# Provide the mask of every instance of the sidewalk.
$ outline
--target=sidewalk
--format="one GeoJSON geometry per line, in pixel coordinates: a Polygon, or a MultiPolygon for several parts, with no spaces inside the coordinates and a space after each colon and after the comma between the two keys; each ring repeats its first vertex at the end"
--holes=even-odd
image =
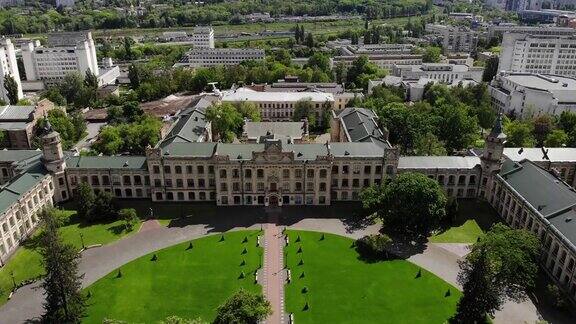
{"type": "Polygon", "coordinates": [[[264,289],[266,298],[271,304],[273,312],[266,321],[267,324],[283,324],[285,319],[284,308],[284,283],[283,258],[284,237],[281,229],[278,225],[279,214],[273,213],[269,215],[268,222],[264,226],[265,253],[264,262],[264,289]]]}

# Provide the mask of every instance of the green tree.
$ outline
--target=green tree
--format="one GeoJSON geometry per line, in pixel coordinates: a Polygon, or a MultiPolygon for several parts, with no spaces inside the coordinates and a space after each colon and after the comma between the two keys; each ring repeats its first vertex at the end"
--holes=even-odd
{"type": "Polygon", "coordinates": [[[41,98],[46,98],[51,101],[55,104],[59,106],[65,106],[67,103],[66,99],[60,92],[58,88],[59,87],[54,87],[50,87],[45,91],[41,93],[41,98]]]}
{"type": "Polygon", "coordinates": [[[432,63],[437,63],[440,61],[440,57],[441,53],[442,53],[441,48],[433,46],[429,46],[425,48],[424,53],[422,58],[423,62],[432,63]]]}
{"type": "Polygon", "coordinates": [[[84,80],[84,84],[86,87],[95,91],[98,87],[98,79],[96,75],[89,69],[87,69],[85,75],[84,80]]]}
{"type": "Polygon", "coordinates": [[[315,115],[313,109],[313,105],[310,99],[302,99],[295,104],[293,116],[292,117],[293,121],[300,121],[307,118],[310,125],[315,125],[316,121],[315,115]]]}
{"type": "Polygon", "coordinates": [[[44,290],[45,299],[44,306],[43,322],[50,323],[80,323],[81,320],[85,313],[85,300],[81,293],[81,280],[83,276],[78,274],[79,255],[74,247],[68,244],[64,244],[58,232],[58,223],[53,210],[43,210],[40,215],[43,223],[43,232],[41,238],[41,254],[46,275],[42,283],[44,290]]]}
{"type": "Polygon", "coordinates": [[[128,231],[132,230],[135,223],[139,221],[136,210],[133,208],[123,208],[125,209],[121,209],[118,213],[119,219],[123,221],[124,223],[125,229],[128,231]]]}
{"type": "Polygon", "coordinates": [[[242,289],[233,295],[222,305],[218,307],[216,317],[212,324],[240,324],[257,323],[265,319],[268,315],[272,314],[271,305],[262,294],[253,293],[242,289]]]}
{"type": "Polygon", "coordinates": [[[4,86],[9,103],[13,105],[17,104],[19,99],[18,96],[18,85],[16,81],[11,75],[7,74],[4,77],[4,86]]]}
{"type": "Polygon", "coordinates": [[[552,130],[554,126],[553,124],[554,122],[551,117],[552,116],[546,115],[543,115],[536,117],[532,120],[533,130],[533,134],[536,141],[537,145],[541,146],[548,135],[552,130]]]}
{"type": "Polygon", "coordinates": [[[491,82],[494,77],[497,73],[498,72],[499,58],[496,54],[488,59],[484,68],[482,79],[483,82],[491,82]]]}
{"type": "Polygon", "coordinates": [[[129,60],[134,58],[134,54],[132,50],[132,45],[133,41],[132,39],[128,37],[124,37],[123,44],[124,45],[125,59],[127,59],[129,60]]]}
{"type": "Polygon", "coordinates": [[[208,109],[206,111],[206,119],[212,123],[212,129],[215,138],[220,139],[225,142],[232,142],[235,136],[240,132],[243,122],[243,117],[234,106],[233,104],[227,103],[222,103],[217,105],[213,105],[208,109]]]}
{"type": "Polygon", "coordinates": [[[463,286],[463,295],[458,303],[456,313],[450,322],[459,324],[476,323],[486,323],[486,315],[493,315],[495,311],[499,309],[502,302],[501,295],[491,281],[491,266],[485,249],[481,248],[478,252],[478,257],[472,262],[466,260],[460,263],[461,271],[459,275],[459,280],[463,286]]]}
{"type": "Polygon", "coordinates": [[[307,47],[312,48],[315,46],[315,42],[314,37],[312,34],[313,33],[308,33],[306,36],[305,42],[307,47]]]}
{"type": "Polygon", "coordinates": [[[445,104],[438,109],[439,123],[437,126],[439,139],[445,143],[446,149],[448,152],[452,152],[470,147],[478,135],[478,125],[475,117],[469,115],[467,107],[463,104],[453,105],[445,104]]]}
{"type": "Polygon", "coordinates": [[[387,186],[382,205],[383,206],[378,212],[383,221],[385,228],[394,231],[407,234],[422,234],[427,235],[431,229],[434,229],[445,216],[447,199],[443,190],[437,182],[423,174],[417,173],[403,173],[396,176],[387,186]]]}
{"type": "Polygon", "coordinates": [[[569,139],[568,135],[562,130],[561,129],[557,129],[550,132],[547,136],[545,142],[544,140],[544,145],[548,147],[562,147],[566,145],[568,143],[569,139]]]}
{"type": "Polygon", "coordinates": [[[439,140],[437,136],[430,132],[423,134],[418,134],[415,141],[414,145],[414,154],[418,155],[433,156],[442,156],[447,155],[447,151],[443,142],[439,140]]]}
{"type": "Polygon", "coordinates": [[[309,58],[307,63],[306,66],[311,68],[314,69],[318,69],[325,72],[329,72],[330,70],[330,60],[328,56],[320,52],[316,52],[309,58]]]}
{"type": "Polygon", "coordinates": [[[100,191],[96,194],[93,205],[89,213],[89,219],[94,222],[99,221],[113,219],[117,218],[118,214],[116,205],[113,197],[111,193],[103,191],[100,191]]]}
{"type": "Polygon", "coordinates": [[[248,102],[242,102],[236,106],[239,112],[242,116],[243,117],[247,118],[254,122],[259,122],[261,121],[261,117],[260,110],[254,103],[248,102]]]}
{"type": "Polygon", "coordinates": [[[124,143],[123,139],[121,136],[120,131],[118,127],[110,126],[105,126],[101,130],[97,141],[93,145],[93,149],[105,155],[113,155],[119,153],[124,143]]]}
{"type": "Polygon", "coordinates": [[[360,194],[360,199],[362,203],[363,208],[371,214],[383,208],[382,203],[383,205],[384,198],[386,191],[386,187],[383,183],[379,185],[374,185],[367,187],[363,188],[360,194]]]}
{"type": "Polygon", "coordinates": [[[537,261],[539,254],[540,244],[538,238],[528,231],[521,229],[512,229],[505,225],[497,223],[476,243],[472,247],[470,254],[466,258],[467,261],[473,263],[477,261],[482,253],[481,251],[486,251],[487,257],[491,266],[490,276],[489,280],[493,283],[500,293],[508,298],[518,301],[525,299],[525,291],[534,287],[538,271],[537,261]]]}
{"type": "Polygon", "coordinates": [[[505,132],[507,135],[507,139],[506,146],[513,147],[534,147],[536,141],[533,135],[533,125],[529,122],[518,120],[510,122],[505,125],[505,132]]]}
{"type": "Polygon", "coordinates": [[[89,214],[94,204],[95,199],[95,195],[93,190],[91,186],[86,182],[81,182],[78,186],[78,193],[76,197],[77,213],[80,218],[85,219],[89,214]]]}

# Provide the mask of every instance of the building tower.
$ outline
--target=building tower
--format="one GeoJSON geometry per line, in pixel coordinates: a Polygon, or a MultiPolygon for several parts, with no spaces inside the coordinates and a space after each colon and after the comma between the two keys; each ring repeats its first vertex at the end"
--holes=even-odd
{"type": "Polygon", "coordinates": [[[43,155],[42,161],[47,170],[55,174],[63,172],[65,168],[65,163],[64,156],[62,148],[61,139],[59,133],[52,129],[51,124],[46,117],[46,125],[44,126],[43,133],[41,140],[43,155]]]}
{"type": "Polygon", "coordinates": [[[502,165],[504,145],[506,142],[506,135],[503,130],[502,119],[502,114],[499,114],[490,133],[488,135],[485,140],[485,144],[484,151],[481,157],[482,176],[480,186],[480,197],[486,197],[492,187],[493,176],[500,171],[502,165]]]}

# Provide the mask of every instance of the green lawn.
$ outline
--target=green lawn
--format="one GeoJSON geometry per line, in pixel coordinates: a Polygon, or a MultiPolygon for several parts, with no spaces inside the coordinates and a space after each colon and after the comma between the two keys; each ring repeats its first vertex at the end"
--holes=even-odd
{"type": "Polygon", "coordinates": [[[117,278],[118,270],[114,271],[86,289],[90,293],[88,315],[84,323],[102,323],[104,317],[138,323],[152,323],[172,315],[188,318],[201,318],[205,320],[213,320],[216,308],[241,287],[256,292],[261,292],[261,286],[254,282],[254,272],[260,267],[262,258],[262,249],[256,246],[258,231],[238,231],[224,234],[225,240],[221,241],[221,234],[194,240],[192,249],[187,249],[190,243],[183,243],[155,252],[158,261],[152,261],[153,253],[135,260],[121,267],[122,276],[117,278]],[[246,274],[244,279],[239,278],[242,271],[246,274]],[[243,243],[244,237],[248,237],[248,243],[243,243]],[[248,252],[242,255],[244,247],[248,252]],[[241,265],[242,260],[246,261],[245,266],[241,265]]]}
{"type": "MultiPolygon", "coordinates": [[[[5,303],[13,285],[11,277],[12,272],[17,283],[36,277],[44,273],[41,263],[41,257],[38,251],[38,233],[36,233],[24,243],[8,261],[4,267],[0,268],[0,306],[5,303]]],[[[62,237],[65,242],[73,245],[80,249],[82,245],[80,235],[82,232],[85,245],[100,244],[105,244],[116,240],[128,234],[124,229],[122,222],[118,221],[109,223],[93,224],[88,225],[80,222],[75,216],[75,211],[67,210],[63,210],[58,213],[64,218],[65,224],[60,230],[62,237]]],[[[138,223],[134,228],[132,232],[136,231],[140,225],[138,223]]]]}
{"type": "Polygon", "coordinates": [[[477,238],[481,236],[484,233],[475,220],[472,219],[465,221],[465,223],[459,226],[451,227],[444,231],[430,237],[429,241],[436,243],[472,243],[476,242],[477,238]]]}
{"type": "Polygon", "coordinates": [[[287,313],[294,313],[296,323],[444,323],[455,311],[457,302],[461,295],[457,289],[425,270],[421,270],[421,276],[417,278],[419,267],[405,260],[394,260],[371,263],[359,259],[359,255],[352,246],[353,240],[335,235],[301,231],[288,231],[290,244],[287,248],[287,263],[292,275],[292,282],[286,285],[285,297],[287,313]],[[308,287],[308,293],[303,293],[303,287],[308,287]],[[308,310],[303,310],[306,303],[310,306],[308,310]],[[303,248],[301,253],[297,253],[299,247],[303,248]],[[299,235],[302,242],[296,242],[299,235]],[[451,295],[445,296],[449,289],[451,295]],[[321,240],[321,235],[325,235],[325,239],[321,240]],[[304,264],[298,265],[301,259],[304,264]]]}
{"type": "Polygon", "coordinates": [[[473,243],[488,230],[494,223],[498,221],[498,216],[492,208],[487,202],[475,200],[459,200],[459,209],[456,219],[449,224],[445,224],[441,230],[430,237],[428,241],[436,243],[473,243]]]}

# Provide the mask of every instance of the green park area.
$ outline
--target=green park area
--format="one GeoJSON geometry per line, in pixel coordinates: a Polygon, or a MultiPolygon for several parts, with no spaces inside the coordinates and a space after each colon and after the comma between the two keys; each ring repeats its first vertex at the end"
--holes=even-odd
{"type": "MultiPolygon", "coordinates": [[[[118,221],[103,223],[93,223],[87,224],[80,221],[76,215],[75,211],[69,210],[58,210],[57,213],[63,225],[60,229],[60,233],[63,241],[76,247],[80,250],[83,242],[85,246],[109,243],[118,239],[137,230],[138,226],[127,232],[122,221],[118,221]]],[[[0,306],[6,302],[14,283],[19,284],[24,281],[39,277],[44,273],[41,262],[41,256],[39,252],[40,244],[40,234],[39,230],[27,239],[12,257],[7,261],[5,266],[0,269],[0,306]],[[14,279],[13,283],[12,275],[14,279]]]]}
{"type": "Polygon", "coordinates": [[[362,259],[353,246],[354,241],[344,237],[316,232],[298,231],[287,231],[290,243],[286,248],[286,260],[292,279],[285,287],[286,312],[294,314],[296,323],[445,323],[454,313],[461,293],[455,288],[434,275],[405,260],[366,261],[362,259]]]}
{"type": "Polygon", "coordinates": [[[435,243],[474,243],[484,233],[489,230],[492,225],[498,221],[497,215],[490,205],[486,202],[473,200],[461,200],[457,203],[459,204],[458,212],[455,219],[445,224],[429,238],[429,241],[435,243]]]}
{"type": "Polygon", "coordinates": [[[85,323],[102,323],[104,318],[126,321],[133,323],[152,323],[173,315],[193,319],[200,318],[205,321],[212,321],[216,314],[216,308],[229,297],[241,288],[254,292],[261,292],[261,286],[255,283],[255,271],[261,266],[263,250],[257,244],[258,231],[235,231],[219,235],[215,235],[176,245],[144,256],[124,265],[85,289],[88,299],[88,309],[85,323]]]}

